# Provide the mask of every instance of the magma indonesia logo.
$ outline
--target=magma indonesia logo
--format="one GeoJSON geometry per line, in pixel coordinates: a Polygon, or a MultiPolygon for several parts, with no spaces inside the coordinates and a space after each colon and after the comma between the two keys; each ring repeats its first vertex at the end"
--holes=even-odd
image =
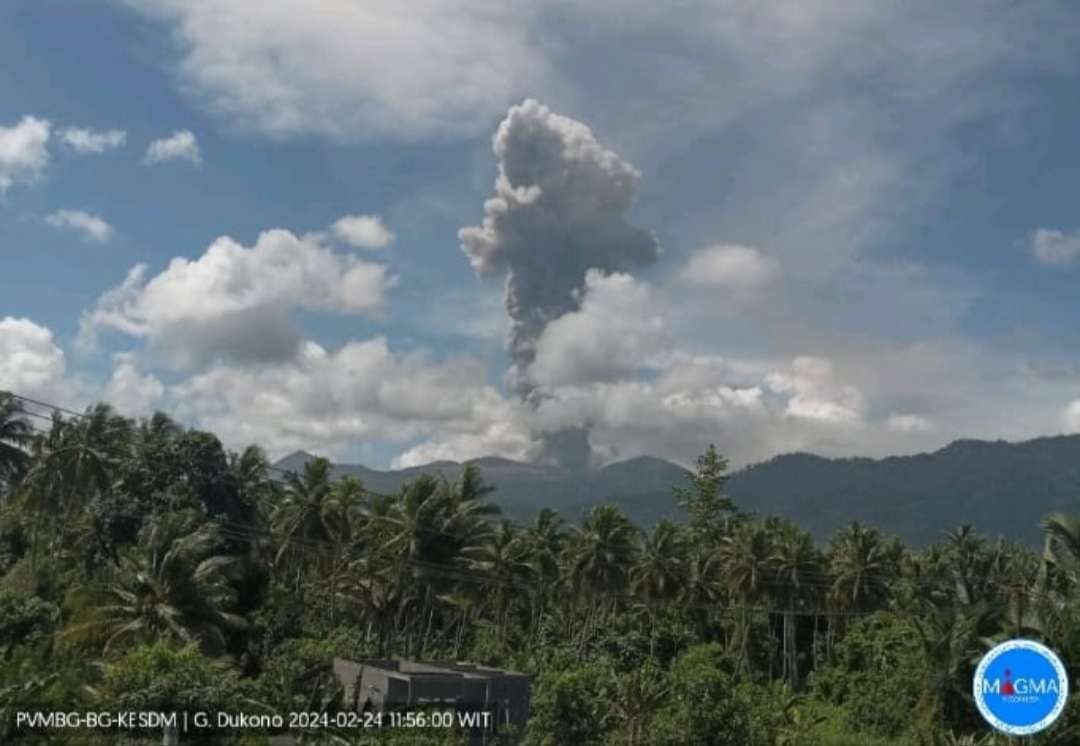
{"type": "Polygon", "coordinates": [[[999,644],[983,657],[976,669],[973,684],[974,699],[981,715],[997,730],[1010,735],[1028,735],[1042,731],[1054,723],[1064,710],[1068,696],[1068,678],[1064,665],[1055,653],[1040,643],[1030,640],[1018,639],[999,644]]]}

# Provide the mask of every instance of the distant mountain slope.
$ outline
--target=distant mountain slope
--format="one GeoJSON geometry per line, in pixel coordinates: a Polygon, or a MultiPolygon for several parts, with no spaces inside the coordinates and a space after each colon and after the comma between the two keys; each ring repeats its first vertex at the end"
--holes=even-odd
{"type": "Polygon", "coordinates": [[[733,474],[728,491],[743,509],[791,517],[822,538],[850,520],[869,522],[919,545],[933,540],[962,523],[970,523],[986,534],[1001,535],[1034,544],[1040,541],[1039,521],[1051,511],[1080,512],[1080,435],[1039,438],[1019,443],[960,440],[932,453],[878,460],[860,458],[827,459],[807,454],[783,455],[733,474]]]}
{"type": "MultiPolygon", "coordinates": [[[[1034,544],[1040,540],[1039,520],[1052,511],[1080,512],[1080,435],[1040,438],[1018,443],[959,440],[933,453],[881,459],[854,458],[832,459],[801,453],[780,456],[732,474],[727,491],[741,508],[763,515],[779,515],[792,519],[822,539],[853,519],[870,523],[915,544],[925,544],[965,521],[990,535],[1001,535],[1034,544]]],[[[686,470],[660,458],[642,457],[615,463],[585,474],[497,458],[477,459],[485,479],[497,487],[493,497],[510,517],[529,519],[540,507],[552,507],[575,521],[593,504],[617,502],[639,525],[649,526],[661,518],[680,514],[670,488],[686,484],[686,470]]],[[[389,493],[423,472],[438,472],[453,480],[462,467],[456,462],[438,462],[396,471],[379,471],[356,465],[335,465],[335,474],[357,476],[371,490],[389,493]]],[[[276,463],[280,469],[300,469],[311,456],[300,451],[276,463]]]]}
{"type": "MultiPolygon", "coordinates": [[[[674,515],[677,510],[671,487],[686,483],[686,472],[682,467],[661,459],[642,457],[615,463],[591,472],[579,473],[552,466],[537,465],[492,457],[475,459],[485,480],[496,488],[493,497],[507,515],[525,520],[544,507],[555,508],[570,520],[576,520],[592,505],[605,502],[618,502],[639,524],[650,525],[661,517],[674,515]]],[[[367,488],[377,492],[392,492],[421,473],[438,473],[452,480],[459,475],[462,465],[456,462],[444,461],[400,470],[382,471],[352,464],[335,464],[333,472],[336,477],[351,476],[360,479],[367,488]]],[[[279,469],[300,471],[306,461],[315,457],[304,452],[295,452],[274,464],[279,469]]]]}

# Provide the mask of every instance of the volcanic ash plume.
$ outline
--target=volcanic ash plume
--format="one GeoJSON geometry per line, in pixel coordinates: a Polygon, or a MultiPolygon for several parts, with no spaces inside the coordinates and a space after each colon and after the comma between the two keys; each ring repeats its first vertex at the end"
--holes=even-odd
{"type": "MultiPolygon", "coordinates": [[[[492,139],[498,167],[494,196],[485,202],[483,225],[462,228],[458,235],[474,269],[481,274],[506,273],[505,305],[513,322],[508,343],[514,365],[511,374],[522,397],[536,403],[543,395],[531,380],[529,369],[534,359],[536,343],[548,322],[579,308],[587,270],[595,268],[608,272],[623,272],[652,264],[658,257],[658,245],[651,233],[629,224],[625,215],[640,178],[637,169],[601,145],[586,125],[555,113],[532,99],[511,108],[492,139]]],[[[566,450],[578,450],[588,439],[582,433],[548,438],[555,451],[551,455],[565,465],[588,458],[587,448],[573,460],[566,450]]]]}

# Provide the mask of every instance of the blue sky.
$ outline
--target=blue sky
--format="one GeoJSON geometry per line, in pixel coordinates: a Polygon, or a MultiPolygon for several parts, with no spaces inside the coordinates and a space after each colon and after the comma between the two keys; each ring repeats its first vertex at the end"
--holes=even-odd
{"type": "Polygon", "coordinates": [[[102,398],[135,417],[158,408],[219,433],[232,448],[258,441],[276,455],[298,447],[381,466],[494,454],[544,460],[548,438],[568,428],[586,428],[595,462],[651,453],[687,463],[711,441],[742,464],[789,450],[878,455],[936,448],[957,437],[1021,438],[1080,429],[1080,334],[1077,330],[1080,224],[1077,215],[1080,13],[1068,3],[776,2],[693,0],[670,9],[631,0],[548,0],[514,8],[487,0],[319,2],[11,0],[0,12],[0,386],[74,407],[102,398]],[[124,134],[88,153],[64,139],[73,130],[124,134]],[[543,300],[504,309],[505,279],[543,300]],[[382,240],[332,227],[347,216],[365,219],[382,240]],[[491,230],[472,242],[458,231],[486,217],[491,230]],[[151,143],[177,136],[164,156],[150,163],[151,143]],[[484,203],[494,196],[508,205],[504,214],[484,203]],[[527,351],[508,352],[508,334],[527,351]]]}

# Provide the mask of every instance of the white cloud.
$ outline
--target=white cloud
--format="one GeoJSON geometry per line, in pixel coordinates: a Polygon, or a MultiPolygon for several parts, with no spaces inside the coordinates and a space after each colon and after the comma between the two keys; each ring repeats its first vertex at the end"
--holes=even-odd
{"type": "MultiPolygon", "coordinates": [[[[178,404],[178,416],[206,426],[234,445],[258,441],[279,454],[299,447],[337,453],[347,444],[363,441],[405,442],[439,433],[446,437],[493,443],[484,433],[496,434],[516,423],[515,407],[486,382],[482,363],[466,358],[435,362],[422,355],[393,353],[384,337],[350,342],[332,352],[312,342],[305,342],[293,360],[258,367],[217,364],[171,389],[170,395],[178,404]]],[[[504,437],[504,443],[528,440],[520,434],[504,437]]]]}
{"type": "Polygon", "coordinates": [[[61,209],[46,216],[45,221],[51,226],[58,229],[72,230],[79,233],[87,240],[100,243],[107,242],[113,235],[114,231],[111,225],[99,216],[80,210],[61,209]]]}
{"type": "Polygon", "coordinates": [[[544,387],[618,380],[631,376],[643,368],[657,366],[659,356],[671,345],[670,333],[663,313],[654,299],[651,288],[626,274],[618,273],[607,275],[598,270],[589,270],[586,275],[580,310],[568,313],[552,321],[545,327],[536,344],[535,359],[529,370],[530,379],[544,387]]]}
{"type": "Polygon", "coordinates": [[[509,420],[486,423],[476,432],[441,434],[437,439],[425,441],[404,451],[392,460],[391,467],[401,469],[445,460],[461,462],[488,456],[495,456],[523,461],[532,461],[541,453],[538,443],[518,421],[509,420]]]}
{"type": "Polygon", "coordinates": [[[692,255],[681,272],[682,279],[689,284],[700,287],[737,293],[756,291],[777,279],[780,273],[780,266],[778,261],[755,248],[734,245],[716,244],[701,250],[692,255]]]}
{"type": "Polygon", "coordinates": [[[645,454],[658,455],[689,465],[708,443],[714,443],[738,466],[784,451],[809,450],[831,453],[864,446],[867,424],[863,415],[864,401],[860,391],[837,376],[829,359],[803,357],[788,361],[741,361],[678,352],[669,356],[665,367],[650,379],[630,379],[554,388],[540,403],[537,411],[526,415],[522,426],[531,431],[553,432],[588,424],[592,448],[606,461],[645,454]]]}
{"type": "Polygon", "coordinates": [[[1032,235],[1030,239],[1030,247],[1036,259],[1041,263],[1054,266],[1067,266],[1076,264],[1080,257],[1080,230],[1069,233],[1053,229],[1039,228],[1032,235]]]}
{"type": "Polygon", "coordinates": [[[352,246],[359,248],[372,249],[383,249],[390,245],[395,239],[395,234],[384,225],[380,217],[369,215],[349,215],[341,218],[333,224],[332,229],[335,236],[352,246]]]}
{"type": "Polygon", "coordinates": [[[768,387],[777,393],[788,397],[784,411],[788,416],[830,423],[854,424],[861,421],[864,402],[860,391],[853,386],[836,381],[831,360],[818,357],[803,356],[793,359],[789,371],[770,373],[765,379],[768,387]]]}
{"type": "MultiPolygon", "coordinates": [[[[797,448],[849,454],[938,445],[954,435],[1028,436],[1056,426],[1062,403],[1076,395],[1051,386],[1029,387],[1006,374],[1004,357],[971,353],[949,337],[971,291],[971,282],[943,282],[940,264],[915,272],[877,265],[864,249],[902,244],[911,214],[933,200],[958,169],[955,144],[972,123],[1008,126],[1029,95],[1032,74],[1075,69],[1077,27],[1064,6],[994,0],[980,13],[949,3],[692,0],[677,7],[612,0],[536,2],[527,8],[484,0],[327,2],[320,14],[298,0],[254,4],[240,0],[126,0],[169,25],[180,47],[182,86],[238,126],[276,136],[323,135],[341,139],[443,137],[486,132],[510,101],[533,94],[589,123],[650,174],[649,194],[668,193],[673,204],[646,206],[646,214],[672,216],[658,231],[681,237],[717,237],[765,248],[782,264],[787,285],[774,306],[725,325],[707,308],[700,329],[678,329],[681,347],[643,377],[623,365],[598,377],[551,376],[561,383],[535,416],[503,401],[494,418],[426,426],[429,438],[407,456],[518,452],[536,427],[593,422],[592,439],[609,456],[653,452],[687,461],[713,439],[738,463],[797,448]],[[932,412],[934,431],[919,431],[915,412],[932,412]],[[718,95],[716,70],[725,71],[718,95]]],[[[513,191],[496,191],[491,213],[537,199],[535,190],[513,191]]],[[[114,313],[110,324],[155,339],[141,314],[114,313]]],[[[260,420],[256,431],[304,441],[286,425],[260,420]]],[[[673,315],[689,304],[675,288],[659,290],[673,315]]],[[[257,303],[248,312],[279,332],[284,323],[257,303]]],[[[249,318],[239,317],[229,343],[252,337],[249,318]]],[[[300,336],[286,324],[284,349],[293,350],[300,336]]],[[[542,229],[550,212],[528,211],[542,229]]],[[[272,354],[279,377],[290,366],[272,354]]],[[[721,270],[724,282],[747,274],[721,270]]],[[[129,283],[142,294],[145,275],[129,283]]],[[[243,419],[221,417],[238,429],[243,419]]]]}
{"type": "Polygon", "coordinates": [[[126,143],[127,133],[121,129],[95,130],[83,128],[68,127],[61,130],[58,134],[63,143],[78,153],[85,154],[96,154],[122,147],[126,143]]]}
{"type": "Polygon", "coordinates": [[[152,374],[141,371],[134,356],[121,354],[115,357],[114,369],[104,391],[104,400],[112,405],[120,413],[129,417],[143,417],[152,414],[156,405],[161,402],[165,389],[161,381],[152,374]]]}
{"type": "Polygon", "coordinates": [[[768,106],[790,102],[803,109],[811,91],[833,97],[864,81],[877,87],[859,88],[858,96],[887,95],[894,105],[920,105],[937,114],[933,126],[950,126],[957,108],[974,109],[980,96],[1000,107],[1002,97],[971,83],[994,63],[1028,69],[1068,59],[1074,37],[1067,8],[1050,4],[1018,7],[1007,0],[991,0],[985,12],[973,13],[950,4],[885,0],[873,2],[783,0],[766,4],[744,0],[689,0],[672,7],[627,0],[539,0],[525,4],[492,0],[364,0],[320,0],[315,11],[305,0],[252,3],[245,0],[124,0],[128,6],[164,24],[178,45],[180,88],[233,123],[276,136],[314,133],[338,138],[417,137],[480,133],[509,102],[528,94],[580,108],[603,106],[612,121],[623,120],[627,130],[648,129],[651,137],[671,140],[669,118],[641,116],[680,107],[679,126],[723,125],[768,106]],[[715,70],[724,69],[724,93],[717,95],[715,70]]]}
{"type": "Polygon", "coordinates": [[[1061,414],[1062,391],[1075,390],[1076,379],[1033,388],[1022,369],[1012,379],[992,360],[954,343],[854,350],[843,356],[804,356],[782,359],[731,358],[676,349],[656,357],[656,366],[646,377],[627,367],[624,376],[582,377],[545,388],[545,395],[529,406],[491,386],[484,363],[467,357],[438,361],[424,354],[395,352],[384,337],[351,341],[334,351],[304,341],[294,357],[258,365],[218,362],[168,389],[165,397],[181,419],[218,432],[233,447],[259,441],[278,455],[299,447],[339,456],[356,452],[358,444],[377,442],[404,445],[392,464],[405,467],[439,459],[463,460],[491,454],[527,460],[540,457],[545,435],[587,425],[592,449],[605,461],[650,453],[688,465],[709,442],[715,443],[736,467],[783,452],[808,451],[830,456],[878,456],[938,448],[956,437],[1029,438],[1059,426],[1080,431],[1080,402],[1070,408],[1070,418],[1061,414]],[[990,411],[984,404],[989,399],[1001,404],[990,411]],[[934,420],[915,412],[935,411],[934,420]]]}
{"type": "Polygon", "coordinates": [[[122,284],[103,294],[94,308],[83,315],[80,336],[81,344],[92,347],[97,332],[107,328],[147,340],[168,364],[178,367],[193,367],[218,359],[249,361],[274,361],[294,356],[301,339],[289,319],[289,311],[296,309],[344,314],[378,314],[382,307],[386,288],[394,282],[388,277],[385,265],[362,261],[350,255],[340,255],[310,238],[300,238],[285,230],[276,229],[262,233],[252,247],[244,247],[226,236],[215,240],[197,260],[175,257],[164,271],[149,279],[147,265],[135,265],[122,284]]]}
{"type": "Polygon", "coordinates": [[[894,432],[906,434],[913,434],[930,433],[935,429],[933,423],[927,418],[921,415],[908,413],[894,413],[889,415],[886,421],[886,428],[894,432]]]}
{"type": "Polygon", "coordinates": [[[1060,425],[1063,432],[1069,434],[1080,433],[1080,399],[1071,401],[1063,410],[1060,415],[1060,425]]]}
{"type": "Polygon", "coordinates": [[[11,126],[0,126],[0,198],[17,182],[26,183],[36,180],[44,170],[49,160],[48,144],[51,126],[48,121],[25,115],[18,123],[11,126]]]}
{"type": "Polygon", "coordinates": [[[25,396],[63,405],[70,405],[78,388],[77,384],[67,376],[66,359],[63,351],[56,343],[51,330],[28,319],[8,316],[0,318],[0,390],[6,390],[25,396]]]}
{"type": "Polygon", "coordinates": [[[144,163],[151,165],[173,160],[183,160],[196,165],[201,164],[202,160],[201,153],[194,134],[188,130],[179,130],[168,137],[155,140],[148,146],[144,159],[144,163]]]}
{"type": "Polygon", "coordinates": [[[276,135],[316,133],[344,139],[436,137],[481,131],[508,101],[530,89],[546,76],[548,66],[539,40],[530,33],[530,21],[542,7],[485,0],[367,0],[361,4],[331,0],[315,7],[305,0],[279,0],[273,3],[253,3],[242,0],[127,0],[129,5],[170,25],[183,54],[181,70],[186,86],[214,110],[246,128],[276,135]]]}

